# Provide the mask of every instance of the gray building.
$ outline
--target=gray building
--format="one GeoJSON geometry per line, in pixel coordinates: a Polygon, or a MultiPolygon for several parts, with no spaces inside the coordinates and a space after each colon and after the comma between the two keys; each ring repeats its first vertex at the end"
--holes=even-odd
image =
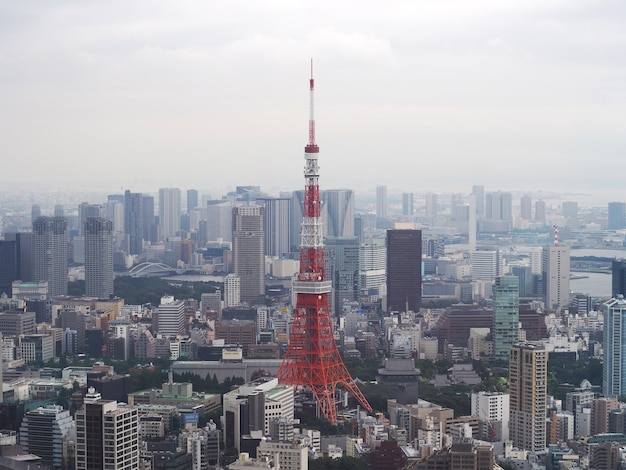
{"type": "Polygon", "coordinates": [[[68,226],[67,219],[60,217],[38,217],[33,223],[33,256],[34,264],[33,275],[34,281],[48,281],[49,291],[50,296],[62,296],[67,295],[68,279],[68,226]]]}
{"type": "Polygon", "coordinates": [[[113,295],[113,225],[110,220],[99,217],[88,217],[85,223],[85,292],[88,297],[94,297],[106,299],[113,295]]]}

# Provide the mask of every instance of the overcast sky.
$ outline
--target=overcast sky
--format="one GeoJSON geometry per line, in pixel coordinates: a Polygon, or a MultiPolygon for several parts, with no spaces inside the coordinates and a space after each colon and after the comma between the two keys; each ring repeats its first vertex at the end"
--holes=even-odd
{"type": "Polygon", "coordinates": [[[140,0],[4,1],[0,3],[0,140],[2,181],[23,179],[25,185],[40,184],[56,188],[89,187],[151,191],[164,186],[220,191],[239,185],[259,185],[270,193],[303,187],[303,149],[307,140],[309,60],[314,59],[316,117],[322,188],[367,189],[385,183],[390,190],[470,192],[472,184],[484,184],[487,190],[576,190],[589,193],[608,186],[618,191],[611,199],[626,200],[623,181],[626,166],[626,3],[622,0],[491,0],[311,1],[286,0],[170,1],[140,0]]]}

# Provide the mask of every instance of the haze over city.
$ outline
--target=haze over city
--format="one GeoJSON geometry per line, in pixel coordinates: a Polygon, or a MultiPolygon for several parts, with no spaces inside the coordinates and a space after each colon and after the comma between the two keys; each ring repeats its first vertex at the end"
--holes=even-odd
{"type": "Polygon", "coordinates": [[[352,2],[197,2],[5,2],[1,5],[0,60],[3,101],[0,117],[4,161],[11,164],[1,183],[5,190],[37,188],[55,190],[152,191],[165,186],[198,187],[218,195],[240,184],[260,185],[269,193],[300,188],[307,129],[309,60],[313,56],[316,82],[316,120],[323,188],[343,187],[366,191],[381,183],[401,191],[446,191],[469,192],[472,184],[512,191],[573,191],[606,201],[622,198],[606,187],[607,175],[623,172],[625,95],[623,86],[626,38],[622,27],[626,6],[622,2],[572,1],[447,1],[352,2]]]}

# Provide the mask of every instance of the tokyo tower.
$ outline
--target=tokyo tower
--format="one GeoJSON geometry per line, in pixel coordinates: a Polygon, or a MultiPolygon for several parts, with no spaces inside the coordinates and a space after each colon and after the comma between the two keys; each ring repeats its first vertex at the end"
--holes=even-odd
{"type": "Polygon", "coordinates": [[[301,227],[300,268],[297,278],[293,283],[293,289],[296,294],[296,305],[289,343],[285,356],[276,376],[280,382],[290,385],[308,387],[313,393],[322,415],[332,423],[336,422],[336,413],[335,391],[340,386],[355,397],[365,409],[372,411],[371,407],[349,373],[339,353],[334,337],[329,305],[328,295],[331,291],[331,281],[326,280],[322,226],[318,160],[319,148],[315,141],[314,96],[314,86],[313,71],[311,62],[310,96],[309,139],[305,149],[305,185],[303,205],[303,219],[301,227]]]}

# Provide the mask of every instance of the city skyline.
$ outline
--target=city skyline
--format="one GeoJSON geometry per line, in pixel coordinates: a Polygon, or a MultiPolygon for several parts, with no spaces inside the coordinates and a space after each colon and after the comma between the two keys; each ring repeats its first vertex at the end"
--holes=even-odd
{"type": "Polygon", "coordinates": [[[624,38],[621,31],[626,5],[583,1],[550,3],[535,1],[513,4],[481,0],[474,2],[396,2],[390,7],[376,4],[319,2],[314,5],[242,2],[209,6],[200,2],[154,6],[142,0],[118,9],[100,1],[84,3],[62,2],[9,3],[0,7],[6,26],[0,43],[6,104],[0,112],[6,158],[11,158],[13,174],[25,176],[4,188],[27,187],[73,188],[122,187],[141,192],[157,187],[184,186],[170,167],[175,160],[199,171],[187,172],[185,187],[203,188],[209,173],[218,193],[236,185],[268,182],[269,194],[293,189],[301,171],[301,143],[306,134],[297,125],[306,119],[306,99],[299,87],[313,56],[319,89],[317,113],[326,159],[321,188],[375,188],[378,184],[407,191],[461,190],[477,183],[496,190],[593,192],[604,183],[602,166],[619,172],[625,143],[620,124],[624,109],[622,85],[624,38]],[[445,183],[432,177],[446,171],[445,183]],[[89,176],[98,171],[98,182],[89,176]]]}

